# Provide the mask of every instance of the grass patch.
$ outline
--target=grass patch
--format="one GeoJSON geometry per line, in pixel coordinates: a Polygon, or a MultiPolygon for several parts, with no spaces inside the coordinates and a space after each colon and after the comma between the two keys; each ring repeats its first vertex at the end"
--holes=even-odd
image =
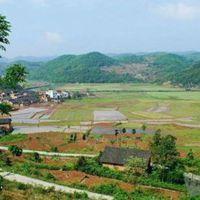
{"type": "Polygon", "coordinates": [[[11,135],[7,135],[0,138],[0,143],[9,142],[17,142],[22,141],[26,139],[27,139],[27,135],[23,134],[13,134],[15,135],[9,134],[11,135]]]}

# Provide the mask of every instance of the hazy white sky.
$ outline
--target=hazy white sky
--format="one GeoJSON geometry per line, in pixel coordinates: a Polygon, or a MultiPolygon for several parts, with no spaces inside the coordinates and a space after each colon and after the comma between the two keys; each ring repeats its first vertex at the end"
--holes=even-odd
{"type": "Polygon", "coordinates": [[[105,53],[115,53],[155,51],[185,51],[200,50],[200,0],[0,0],[0,13],[6,15],[12,26],[12,32],[10,38],[11,43],[7,48],[7,52],[1,54],[8,57],[23,56],[41,56],[77,53],[83,53],[91,51],[99,51],[105,53]]]}

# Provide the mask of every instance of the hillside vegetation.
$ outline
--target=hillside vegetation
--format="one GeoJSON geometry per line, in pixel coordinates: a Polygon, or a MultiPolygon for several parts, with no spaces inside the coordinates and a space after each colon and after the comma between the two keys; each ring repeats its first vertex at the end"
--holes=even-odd
{"type": "MultiPolygon", "coordinates": [[[[200,53],[188,53],[176,54],[163,52],[143,54],[122,54],[110,56],[105,55],[98,52],[87,53],[89,54],[77,55],[63,55],[47,62],[40,62],[18,61],[16,62],[26,65],[29,71],[29,79],[45,81],[57,83],[109,83],[132,82],[150,82],[159,83],[170,82],[177,85],[181,84],[186,87],[200,85],[199,75],[200,65],[200,53]]],[[[0,68],[0,73],[4,70],[8,64],[1,63],[0,68]]]]}
{"type": "Polygon", "coordinates": [[[37,71],[36,70],[31,72],[30,77],[32,79],[36,79],[50,81],[58,83],[62,82],[63,84],[68,82],[73,83],[79,82],[92,83],[98,82],[96,83],[109,82],[123,82],[138,81],[130,75],[126,74],[118,75],[115,73],[108,73],[100,69],[106,66],[110,66],[118,64],[116,60],[100,53],[95,52],[91,53],[77,56],[73,55],[67,55],[61,56],[53,60],[46,63],[37,71]]]}

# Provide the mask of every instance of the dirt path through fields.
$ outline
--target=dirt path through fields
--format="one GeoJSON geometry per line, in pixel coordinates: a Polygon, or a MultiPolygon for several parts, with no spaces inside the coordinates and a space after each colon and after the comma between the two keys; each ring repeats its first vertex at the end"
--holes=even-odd
{"type": "Polygon", "coordinates": [[[58,191],[66,193],[70,193],[72,194],[76,192],[79,193],[86,193],[90,199],[102,200],[113,200],[113,197],[111,196],[99,194],[91,192],[84,190],[76,189],[65,186],[60,185],[52,183],[51,183],[37,179],[28,177],[27,176],[23,176],[21,175],[8,172],[0,172],[0,176],[1,176],[5,179],[9,180],[10,181],[14,181],[35,186],[37,186],[47,188],[53,187],[56,190],[54,191],[58,191]]]}

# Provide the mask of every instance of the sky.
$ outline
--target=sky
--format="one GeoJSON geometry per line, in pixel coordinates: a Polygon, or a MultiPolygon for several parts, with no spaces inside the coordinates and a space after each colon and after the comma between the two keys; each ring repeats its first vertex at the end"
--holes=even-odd
{"type": "Polygon", "coordinates": [[[9,38],[10,42],[6,52],[0,52],[2,56],[6,57],[27,56],[52,56],[66,54],[79,54],[94,51],[98,51],[104,53],[129,53],[144,52],[167,51],[200,51],[200,0],[0,0],[0,14],[5,15],[12,26],[12,31],[9,38]]]}

